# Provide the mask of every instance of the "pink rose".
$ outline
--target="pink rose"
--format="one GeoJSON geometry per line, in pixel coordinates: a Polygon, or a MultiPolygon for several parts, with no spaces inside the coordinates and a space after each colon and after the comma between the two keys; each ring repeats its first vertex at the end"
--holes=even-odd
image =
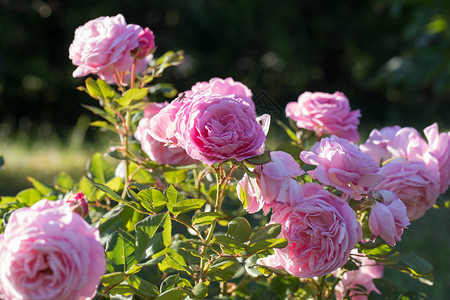
{"type": "Polygon", "coordinates": [[[300,157],[305,163],[318,166],[315,170],[309,171],[312,177],[320,181],[321,183],[333,186],[344,192],[347,196],[351,196],[356,199],[360,199],[362,194],[364,194],[372,187],[376,185],[384,178],[378,173],[379,167],[368,154],[361,152],[358,147],[347,140],[333,136],[331,137],[322,139],[311,148],[311,151],[302,151],[300,157]]]}
{"type": "Polygon", "coordinates": [[[257,121],[254,109],[244,100],[230,96],[223,96],[215,94],[203,93],[194,93],[191,98],[184,98],[180,100],[183,103],[175,115],[174,135],[179,146],[183,147],[191,157],[210,165],[232,159],[239,161],[263,153],[266,136],[261,126],[257,121]]]}
{"type": "Polygon", "coordinates": [[[395,193],[401,201],[405,204],[407,211],[407,215],[410,221],[417,219],[424,215],[426,211],[433,206],[439,194],[439,175],[436,171],[431,170],[422,162],[413,162],[401,158],[397,158],[384,165],[380,170],[379,174],[384,175],[384,179],[372,190],[389,190],[395,193]]]}
{"type": "Polygon", "coordinates": [[[85,195],[81,192],[79,192],[74,195],[70,194],[68,196],[64,201],[66,205],[68,205],[71,209],[73,211],[77,213],[82,217],[84,218],[88,213],[89,208],[85,195]]]}
{"type": "Polygon", "coordinates": [[[385,190],[381,190],[374,193],[376,202],[371,207],[371,212],[369,218],[369,227],[374,237],[380,236],[384,240],[393,247],[396,243],[396,241],[400,241],[404,230],[410,223],[406,213],[406,207],[404,204],[393,192],[385,190]]]}
{"type": "Polygon", "coordinates": [[[41,200],[29,208],[20,208],[12,213],[4,233],[0,235],[0,298],[8,300],[19,299],[71,299],[75,300],[84,299],[90,299],[95,296],[100,279],[106,269],[106,263],[104,250],[101,244],[98,229],[92,228],[82,217],[75,213],[62,201],[55,201],[41,200]]]}
{"type": "Polygon", "coordinates": [[[246,173],[237,186],[237,193],[241,200],[241,192],[245,193],[247,202],[246,210],[250,213],[254,213],[262,209],[266,215],[275,202],[283,203],[289,202],[288,198],[298,198],[300,186],[300,183],[293,178],[304,174],[304,171],[300,169],[300,165],[293,159],[291,155],[281,151],[274,151],[269,153],[272,161],[265,164],[256,166],[254,170],[256,177],[256,181],[257,187],[254,187],[246,173]],[[256,190],[260,190],[259,195],[256,190]]]}
{"type": "Polygon", "coordinates": [[[155,140],[174,146],[178,146],[178,141],[175,135],[176,128],[175,121],[176,115],[185,101],[189,100],[184,98],[183,99],[177,98],[169,104],[161,109],[157,114],[153,116],[153,120],[150,124],[148,129],[150,134],[155,140]]]}
{"type": "Polygon", "coordinates": [[[380,163],[389,159],[393,156],[392,155],[388,148],[395,135],[401,128],[400,126],[393,126],[391,127],[385,127],[380,130],[375,129],[371,132],[369,137],[367,141],[359,146],[360,150],[365,153],[368,153],[372,157],[375,162],[380,163]]]}
{"type": "Polygon", "coordinates": [[[325,190],[317,183],[306,183],[297,199],[290,199],[290,203],[273,205],[271,221],[282,225],[281,237],[287,238],[288,244],[285,248],[275,250],[275,254],[258,261],[264,265],[283,268],[292,275],[304,278],[326,275],[347,263],[351,251],[362,237],[362,230],[355,213],[346,202],[325,190]]]}
{"type": "Polygon", "coordinates": [[[343,93],[339,92],[332,94],[317,92],[313,93],[309,92],[305,92],[299,96],[298,101],[288,103],[286,107],[286,116],[297,122],[297,127],[315,131],[320,137],[324,134],[336,135],[336,136],[347,139],[353,142],[357,142],[360,138],[357,129],[359,124],[360,110],[351,111],[350,105],[348,100],[343,93]]]}
{"type": "Polygon", "coordinates": [[[139,33],[142,29],[140,26],[131,24],[127,25],[123,16],[120,14],[114,17],[100,17],[90,21],[76,29],[74,39],[69,49],[69,57],[77,68],[73,73],[73,77],[82,77],[91,74],[96,74],[102,79],[110,83],[114,82],[113,75],[116,69],[123,72],[131,69],[134,59],[131,55],[131,51],[138,47],[139,43],[138,41],[139,33]]]}
{"type": "Polygon", "coordinates": [[[438,125],[435,123],[431,125],[424,129],[425,136],[427,137],[429,146],[429,150],[431,154],[437,161],[438,168],[440,179],[440,193],[445,193],[448,188],[450,184],[450,132],[444,133],[439,134],[439,130],[438,125]]]}
{"type": "MultiPolygon", "coordinates": [[[[352,300],[367,300],[369,295],[373,290],[380,295],[380,292],[373,283],[373,279],[381,278],[383,275],[383,266],[377,264],[377,262],[364,256],[354,256],[359,269],[345,272],[338,283],[335,288],[335,296],[337,300],[343,300],[349,290],[349,295],[352,300]]],[[[360,255],[354,249],[352,253],[360,255]]]]}
{"type": "Polygon", "coordinates": [[[249,103],[252,108],[255,109],[254,103],[252,99],[252,93],[250,89],[245,85],[241,82],[235,81],[230,77],[223,79],[215,77],[209,80],[209,82],[199,82],[194,85],[190,90],[184,92],[185,96],[190,97],[195,93],[202,93],[207,92],[212,94],[225,95],[229,95],[235,98],[239,98],[249,103]]]}
{"type": "Polygon", "coordinates": [[[162,110],[169,105],[166,101],[165,103],[151,103],[144,109],[144,117],[139,122],[139,124],[135,133],[135,138],[141,142],[142,150],[149,156],[150,160],[154,161],[160,164],[181,165],[185,165],[192,164],[197,162],[189,156],[183,148],[177,147],[173,147],[165,143],[155,139],[150,132],[150,128],[153,124],[157,124],[158,128],[163,128],[161,127],[168,124],[163,122],[159,123],[154,122],[155,116],[162,110]]]}
{"type": "Polygon", "coordinates": [[[379,131],[375,129],[370,135],[369,139],[363,144],[360,147],[362,151],[369,154],[377,163],[381,163],[381,160],[385,161],[391,158],[405,158],[411,161],[428,161],[426,152],[428,151],[428,145],[416,129],[409,127],[400,128],[399,126],[395,126],[391,127],[387,127],[383,128],[379,131]]]}
{"type": "Polygon", "coordinates": [[[155,37],[153,33],[149,28],[145,28],[140,31],[138,37],[138,48],[134,49],[133,53],[136,58],[140,59],[145,57],[154,52],[155,48],[156,50],[155,43],[155,37]]]}

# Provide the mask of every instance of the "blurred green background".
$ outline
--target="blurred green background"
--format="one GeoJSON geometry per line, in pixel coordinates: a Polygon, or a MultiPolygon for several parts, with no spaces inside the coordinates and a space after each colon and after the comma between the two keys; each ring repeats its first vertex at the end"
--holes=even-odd
{"type": "MultiPolygon", "coordinates": [[[[81,103],[94,104],[92,100],[74,88],[84,83],[82,79],[70,76],[75,68],[67,56],[75,28],[94,18],[122,13],[128,22],[151,28],[156,35],[157,55],[162,55],[165,51],[185,49],[186,63],[167,71],[163,80],[174,83],[180,91],[188,89],[197,81],[206,81],[213,77],[232,77],[250,87],[255,95],[262,93],[273,100],[282,109],[304,91],[344,92],[350,100],[352,107],[362,109],[361,128],[363,138],[374,128],[391,125],[412,126],[420,130],[434,122],[438,122],[442,131],[450,129],[450,1],[443,0],[339,1],[270,1],[264,0],[218,1],[197,0],[187,1],[124,0],[120,1],[100,0],[0,0],[0,151],[5,156],[6,166],[0,173],[0,195],[13,195],[29,185],[25,177],[30,175],[50,183],[56,173],[64,170],[76,178],[82,174],[90,155],[108,145],[108,138],[87,127],[93,117],[81,107],[81,103]]],[[[430,288],[388,272],[390,279],[429,293],[436,299],[445,299],[450,291],[450,247],[448,210],[430,210],[424,218],[413,223],[399,247],[412,249],[432,262],[436,269],[437,284],[430,288]]],[[[275,117],[284,119],[279,112],[275,117]]]]}

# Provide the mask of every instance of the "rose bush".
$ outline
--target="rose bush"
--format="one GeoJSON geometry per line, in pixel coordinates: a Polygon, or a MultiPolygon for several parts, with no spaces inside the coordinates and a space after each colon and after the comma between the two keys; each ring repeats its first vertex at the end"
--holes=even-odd
{"type": "Polygon", "coordinates": [[[29,208],[20,208],[12,213],[4,233],[0,235],[0,298],[5,299],[90,299],[95,296],[100,279],[106,269],[105,255],[103,246],[99,243],[100,237],[98,230],[92,227],[77,214],[71,211],[70,207],[62,201],[54,201],[42,200],[29,208]]]}

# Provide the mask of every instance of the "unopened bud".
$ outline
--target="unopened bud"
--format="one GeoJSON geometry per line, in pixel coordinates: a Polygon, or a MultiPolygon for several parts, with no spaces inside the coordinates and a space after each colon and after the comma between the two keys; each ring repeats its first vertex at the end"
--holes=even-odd
{"type": "Polygon", "coordinates": [[[65,201],[65,203],[69,205],[74,212],[77,213],[84,218],[88,213],[89,208],[88,205],[86,198],[82,192],[79,192],[74,195],[69,195],[65,201]]]}

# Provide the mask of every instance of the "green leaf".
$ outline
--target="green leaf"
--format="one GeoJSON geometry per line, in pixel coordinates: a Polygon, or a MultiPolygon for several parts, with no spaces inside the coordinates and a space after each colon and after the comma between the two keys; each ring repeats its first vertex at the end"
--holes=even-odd
{"type": "Polygon", "coordinates": [[[231,279],[236,274],[240,267],[239,263],[236,259],[232,258],[233,259],[227,258],[220,258],[213,263],[207,272],[207,276],[212,280],[219,281],[226,281],[231,279]]]}
{"type": "Polygon", "coordinates": [[[392,251],[392,249],[389,245],[385,244],[374,244],[375,248],[374,246],[372,249],[370,245],[363,245],[369,243],[365,243],[361,245],[360,245],[362,253],[363,253],[369,256],[378,256],[383,257],[385,256],[392,251]]]}
{"type": "Polygon", "coordinates": [[[31,188],[27,189],[26,189],[20,192],[16,195],[16,198],[19,202],[24,204],[28,206],[32,206],[33,204],[37,202],[41,199],[41,195],[38,190],[31,188]]]}
{"type": "Polygon", "coordinates": [[[128,276],[127,281],[129,285],[134,291],[137,295],[147,298],[154,298],[158,296],[159,292],[157,287],[151,283],[141,278],[135,274],[128,276]]]}
{"type": "Polygon", "coordinates": [[[192,217],[192,225],[206,225],[210,224],[215,220],[219,219],[223,219],[223,215],[219,214],[221,213],[213,212],[199,212],[192,217]]]}
{"type": "Polygon", "coordinates": [[[81,191],[86,197],[87,199],[91,201],[96,200],[94,195],[97,189],[95,187],[87,177],[83,176],[80,180],[79,185],[79,187],[81,191]]]}
{"type": "Polygon", "coordinates": [[[98,78],[96,82],[101,92],[103,99],[108,100],[112,100],[116,94],[115,90],[104,81],[98,78]]]}
{"type": "Polygon", "coordinates": [[[410,272],[410,275],[417,279],[423,283],[429,285],[433,285],[433,277],[432,273],[433,269],[432,265],[429,262],[417,255],[413,252],[408,252],[399,256],[400,261],[404,266],[406,271],[410,272]]]}
{"type": "Polygon", "coordinates": [[[90,111],[95,114],[101,117],[107,121],[111,124],[115,124],[117,123],[113,115],[111,115],[105,111],[97,107],[86,105],[82,104],[82,106],[90,111]]]}
{"type": "Polygon", "coordinates": [[[120,229],[110,235],[105,248],[106,255],[108,259],[113,267],[115,271],[121,271],[125,272],[133,265],[137,263],[135,256],[135,241],[134,237],[130,234],[120,229]]]}
{"type": "Polygon", "coordinates": [[[273,223],[275,224],[270,224],[263,227],[260,227],[251,238],[250,241],[251,244],[254,243],[265,240],[270,239],[277,238],[280,233],[282,228],[281,224],[273,223]]]}
{"type": "Polygon", "coordinates": [[[126,276],[126,274],[122,272],[116,272],[107,274],[101,276],[101,280],[102,284],[106,287],[119,284],[125,280],[126,276]]]}
{"type": "Polygon", "coordinates": [[[372,281],[380,292],[381,292],[381,294],[387,297],[394,296],[397,292],[397,288],[390,282],[381,278],[374,278],[372,281]]]}
{"type": "Polygon", "coordinates": [[[115,132],[116,132],[116,128],[108,123],[109,122],[103,121],[95,121],[90,123],[90,126],[96,127],[103,128],[110,131],[115,132]]]}
{"type": "Polygon", "coordinates": [[[149,256],[147,252],[151,248],[153,240],[152,239],[159,227],[164,226],[169,226],[166,219],[168,219],[170,224],[170,218],[167,212],[163,214],[158,214],[149,216],[144,219],[136,224],[135,228],[136,234],[136,257],[138,261],[140,261],[149,256]]]}
{"type": "Polygon", "coordinates": [[[198,300],[205,299],[208,293],[209,283],[210,282],[200,282],[194,286],[192,290],[192,291],[195,296],[196,297],[190,297],[188,298],[194,300],[198,300]]]}
{"type": "Polygon", "coordinates": [[[54,192],[54,191],[53,187],[47,185],[42,183],[34,178],[30,177],[27,177],[28,181],[30,181],[35,189],[39,191],[43,196],[48,195],[54,192]]]}
{"type": "Polygon", "coordinates": [[[219,243],[227,248],[231,250],[233,250],[233,254],[242,252],[246,249],[246,245],[243,243],[235,239],[228,236],[216,236],[213,241],[219,243]]]}
{"type": "Polygon", "coordinates": [[[247,249],[247,253],[250,254],[254,254],[258,253],[274,248],[283,248],[287,246],[287,240],[284,238],[276,238],[272,239],[269,239],[257,242],[249,245],[247,249]]]}
{"type": "Polygon", "coordinates": [[[176,270],[184,271],[188,273],[188,274],[192,274],[192,271],[188,266],[183,256],[178,253],[173,249],[172,248],[168,248],[165,261],[170,267],[176,270]]]}
{"type": "Polygon", "coordinates": [[[140,191],[137,196],[141,203],[148,211],[157,213],[163,209],[166,205],[168,201],[167,197],[160,191],[156,189],[153,188],[140,191]]]}
{"type": "Polygon", "coordinates": [[[94,79],[89,77],[90,78],[87,78],[85,82],[87,93],[93,98],[98,100],[102,100],[103,95],[97,83],[94,79]]]}
{"type": "MultiPolygon", "coordinates": [[[[123,203],[130,206],[132,205],[127,201],[122,198],[110,188],[107,186],[99,183],[93,182],[95,181],[90,181],[90,183],[99,189],[107,194],[111,199],[120,203],[123,203]]],[[[132,207],[133,209],[136,207],[132,207]]]]}
{"type": "Polygon", "coordinates": [[[114,177],[115,170],[114,169],[102,156],[100,153],[95,153],[89,163],[88,168],[88,172],[91,178],[96,182],[104,184],[109,180],[114,177]]]}
{"type": "Polygon", "coordinates": [[[427,295],[421,292],[414,291],[410,291],[408,292],[403,293],[397,298],[400,300],[426,300],[430,299],[427,295]]]}
{"type": "Polygon", "coordinates": [[[141,100],[148,95],[148,88],[133,88],[126,91],[121,98],[116,101],[123,107],[126,107],[130,105],[131,102],[137,100],[141,100]]]}
{"type": "Polygon", "coordinates": [[[251,158],[246,159],[246,163],[247,162],[254,165],[261,165],[272,161],[271,159],[270,152],[264,152],[263,154],[251,157],[251,158]]]}
{"type": "Polygon", "coordinates": [[[156,182],[155,178],[151,173],[146,170],[142,168],[138,169],[139,166],[134,163],[130,163],[129,168],[129,173],[133,175],[132,180],[138,183],[145,184],[152,184],[156,182]]]}
{"type": "Polygon", "coordinates": [[[164,172],[164,177],[166,181],[170,184],[178,185],[182,183],[186,180],[187,176],[187,170],[174,170],[176,171],[172,171],[164,172]]]}
{"type": "Polygon", "coordinates": [[[166,291],[165,292],[160,294],[156,299],[163,300],[177,300],[182,299],[186,297],[186,295],[191,295],[195,297],[195,295],[186,288],[182,287],[177,287],[166,291]]]}
{"type": "Polygon", "coordinates": [[[226,235],[235,239],[243,243],[248,240],[252,233],[252,229],[250,225],[246,219],[242,217],[237,217],[229,222],[228,224],[228,228],[226,234],[226,235]]]}
{"type": "Polygon", "coordinates": [[[169,208],[172,213],[176,216],[190,211],[199,209],[204,206],[204,205],[207,201],[203,199],[185,199],[187,200],[183,200],[179,201],[172,206],[172,209],[169,208]]]}
{"type": "Polygon", "coordinates": [[[164,293],[164,292],[173,288],[181,281],[179,274],[169,275],[161,284],[160,287],[160,293],[164,293]]]}
{"type": "Polygon", "coordinates": [[[72,178],[69,174],[65,172],[61,172],[58,176],[56,180],[55,188],[60,190],[64,192],[66,192],[72,189],[73,187],[74,182],[72,178]]]}
{"type": "Polygon", "coordinates": [[[176,189],[171,185],[166,189],[165,194],[168,200],[168,205],[169,211],[178,200],[178,193],[176,189]]]}

